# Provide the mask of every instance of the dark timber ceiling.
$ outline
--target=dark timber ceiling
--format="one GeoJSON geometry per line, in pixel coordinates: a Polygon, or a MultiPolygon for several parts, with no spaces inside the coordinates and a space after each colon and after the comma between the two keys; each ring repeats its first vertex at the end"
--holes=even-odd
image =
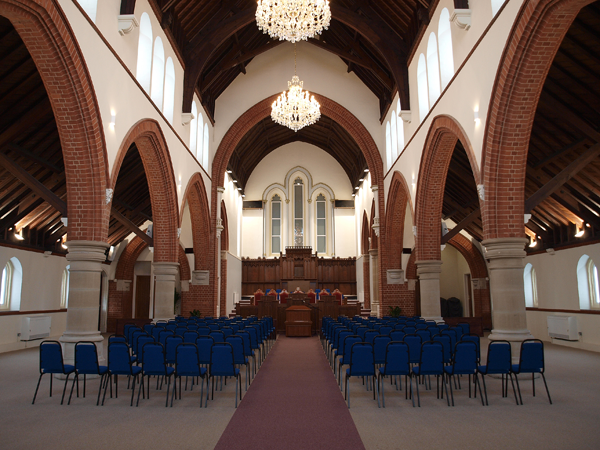
{"type": "Polygon", "coordinates": [[[285,144],[298,141],[314,145],[327,152],[339,162],[345,171],[353,186],[357,185],[359,180],[363,175],[367,164],[361,150],[347,131],[327,116],[321,116],[318,122],[302,129],[297,132],[275,123],[270,117],[265,118],[254,126],[243,138],[238,145],[230,158],[228,168],[232,171],[238,182],[238,186],[244,188],[253,170],[269,153],[285,144]]]}
{"type": "MultiPolygon", "coordinates": [[[[254,57],[279,44],[260,31],[255,23],[256,0],[149,0],[161,25],[177,48],[185,64],[184,111],[190,111],[194,89],[199,93],[202,103],[209,116],[214,120],[215,104],[216,100],[238,75],[243,74],[254,57]]],[[[331,27],[318,39],[309,39],[310,43],[331,52],[333,57],[340,57],[351,71],[355,73],[380,101],[381,117],[385,114],[396,91],[400,91],[402,106],[409,110],[407,63],[413,47],[421,37],[439,0],[334,0],[330,2],[332,13],[331,27]]],[[[130,14],[134,12],[135,0],[122,0],[121,14],[130,14]]],[[[468,8],[468,0],[454,0],[457,7],[468,8]]]]}
{"type": "Polygon", "coordinates": [[[554,60],[544,85],[535,117],[529,146],[525,192],[525,212],[533,215],[526,225],[528,234],[532,236],[541,236],[541,241],[528,251],[534,251],[598,239],[600,235],[600,8],[600,1],[583,8],[567,33],[554,60]],[[587,223],[585,234],[579,238],[575,238],[576,226],[587,223]]]}

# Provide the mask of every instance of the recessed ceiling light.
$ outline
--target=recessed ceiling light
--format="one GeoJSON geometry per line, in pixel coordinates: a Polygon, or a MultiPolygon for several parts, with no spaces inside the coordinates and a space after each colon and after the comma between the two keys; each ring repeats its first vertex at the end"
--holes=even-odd
{"type": "Polygon", "coordinates": [[[369,172],[369,170],[367,167],[365,170],[364,168],[364,172],[369,172]]]}
{"type": "Polygon", "coordinates": [[[231,174],[232,172],[232,170],[227,170],[227,173],[231,174]]]}

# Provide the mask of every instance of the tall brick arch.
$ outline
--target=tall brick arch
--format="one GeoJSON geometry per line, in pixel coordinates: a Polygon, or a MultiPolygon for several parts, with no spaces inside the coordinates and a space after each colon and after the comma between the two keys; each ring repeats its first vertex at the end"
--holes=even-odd
{"type": "MultiPolygon", "coordinates": [[[[132,144],[136,145],[142,161],[148,184],[152,208],[154,252],[154,262],[177,262],[179,247],[177,231],[179,224],[179,215],[175,177],[166,141],[158,123],[151,119],[143,119],[132,126],[121,143],[112,171],[111,188],[114,190],[124,158],[132,144]]],[[[110,216],[110,204],[106,215],[110,216]]]]}
{"type": "Polygon", "coordinates": [[[32,58],[42,79],[52,107],[61,143],[66,174],[69,240],[107,241],[108,219],[105,204],[105,191],[109,180],[106,148],[101,117],[91,77],[76,38],[63,11],[56,0],[0,0],[0,14],[10,21],[24,43],[32,58]]]}
{"type": "Polygon", "coordinates": [[[210,212],[206,189],[202,176],[196,172],[190,179],[183,197],[182,208],[188,203],[191,221],[194,256],[194,270],[209,270],[209,285],[191,285],[189,291],[182,296],[182,313],[186,314],[195,309],[200,310],[202,315],[209,316],[216,315],[216,302],[213,297],[213,288],[216,284],[217,277],[209,249],[211,241],[211,231],[210,212]]]}
{"type": "Polygon", "coordinates": [[[363,215],[361,233],[361,252],[363,256],[363,284],[364,308],[370,308],[370,265],[369,244],[370,228],[366,210],[363,210],[363,215]]]}
{"type": "Polygon", "coordinates": [[[417,189],[415,211],[415,221],[417,228],[416,244],[415,248],[417,261],[440,260],[441,256],[440,244],[441,240],[441,220],[445,183],[448,170],[456,143],[460,140],[468,156],[476,184],[480,184],[480,178],[479,171],[472,147],[463,129],[455,119],[445,114],[435,117],[429,130],[421,160],[417,189]]]}
{"type": "MultiPolygon", "coordinates": [[[[330,99],[320,94],[314,94],[315,99],[321,104],[321,113],[335,121],[351,135],[365,156],[371,176],[372,184],[379,187],[377,199],[380,217],[385,217],[385,209],[383,180],[384,176],[382,159],[378,148],[366,127],[349,111],[341,105],[330,99]]],[[[211,224],[215,225],[217,216],[217,188],[224,178],[229,160],[240,140],[260,121],[270,116],[272,103],[276,100],[278,93],[261,101],[250,108],[237,119],[229,129],[221,141],[213,159],[211,179],[214,180],[211,191],[211,224]]],[[[211,231],[212,272],[217,263],[216,232],[211,231]]],[[[380,222],[380,236],[385,234],[385,222],[380,222]]],[[[379,285],[381,287],[381,274],[385,269],[385,264],[380,264],[379,285]]],[[[217,299],[217,286],[213,285],[213,297],[217,299]]]]}
{"type": "Polygon", "coordinates": [[[227,296],[227,272],[228,266],[226,253],[229,249],[229,228],[226,207],[223,199],[220,206],[221,210],[221,216],[223,229],[221,233],[221,247],[220,249],[222,253],[221,261],[220,280],[220,310],[222,315],[226,314],[227,296]]]}
{"type": "Polygon", "coordinates": [[[527,155],[532,126],[539,98],[549,69],[567,31],[581,9],[594,0],[527,0],[523,4],[514,23],[502,55],[492,91],[486,123],[483,145],[482,165],[485,199],[482,210],[483,214],[484,235],[485,239],[523,237],[524,192],[527,155]]]}
{"type": "Polygon", "coordinates": [[[488,276],[488,272],[486,264],[482,254],[473,244],[469,239],[459,233],[447,243],[459,251],[468,263],[472,279],[486,280],[479,283],[478,289],[473,289],[474,317],[482,317],[483,327],[490,330],[492,326],[491,315],[491,300],[489,284],[487,281],[488,276]]]}

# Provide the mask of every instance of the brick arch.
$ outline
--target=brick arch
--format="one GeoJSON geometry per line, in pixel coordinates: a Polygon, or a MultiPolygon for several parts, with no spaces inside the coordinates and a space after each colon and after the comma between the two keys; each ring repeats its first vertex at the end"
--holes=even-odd
{"type": "Polygon", "coordinates": [[[368,254],[369,248],[369,244],[370,230],[369,221],[365,210],[363,210],[363,217],[361,233],[361,248],[362,254],[368,254]]]}
{"type": "Polygon", "coordinates": [[[441,260],[440,246],[441,238],[441,220],[445,182],[448,170],[456,143],[460,140],[468,156],[476,184],[480,184],[480,175],[471,144],[459,123],[452,117],[444,115],[435,117],[429,130],[420,164],[415,210],[416,215],[415,220],[417,228],[416,245],[417,261],[434,260],[441,260]]]}
{"type": "Polygon", "coordinates": [[[367,216],[366,210],[363,210],[363,216],[361,234],[361,252],[363,256],[363,288],[364,308],[370,308],[370,266],[369,243],[370,230],[368,217],[367,216]]]}
{"type": "Polygon", "coordinates": [[[371,219],[369,223],[370,225],[371,230],[371,234],[369,237],[371,238],[371,242],[369,248],[371,249],[375,249],[379,248],[379,238],[378,240],[377,235],[375,232],[375,228],[373,228],[373,224],[375,223],[375,199],[373,199],[373,203],[371,203],[371,219]]]}
{"type": "Polygon", "coordinates": [[[448,243],[460,252],[467,262],[473,279],[486,279],[485,285],[479,285],[477,289],[473,289],[474,302],[474,307],[473,316],[482,318],[484,328],[488,329],[492,329],[491,314],[491,299],[489,285],[487,281],[488,273],[486,264],[482,254],[473,244],[469,239],[459,233],[452,238],[448,243]]]}
{"type": "Polygon", "coordinates": [[[484,235],[485,239],[523,237],[524,192],[527,155],[531,131],[538,102],[549,69],[567,31],[581,9],[594,0],[528,0],[523,3],[511,30],[500,61],[490,100],[490,107],[487,115],[482,154],[483,181],[485,186],[485,201],[482,208],[483,214],[484,235]]]}
{"type": "Polygon", "coordinates": [[[406,210],[407,204],[409,204],[414,218],[414,212],[409,188],[403,175],[396,170],[393,174],[388,194],[386,217],[386,233],[384,246],[391,250],[388,253],[388,268],[393,269],[400,269],[401,267],[405,220],[406,210]]]}
{"type": "Polygon", "coordinates": [[[130,281],[128,290],[118,289],[118,282],[112,279],[109,283],[108,309],[107,316],[107,331],[111,332],[116,330],[116,323],[117,319],[133,317],[132,305],[133,303],[133,281],[135,264],[143,250],[147,247],[147,243],[139,237],[136,236],[126,247],[121,254],[117,263],[115,274],[115,280],[121,280],[130,281]]]}
{"type": "MultiPolygon", "coordinates": [[[[221,316],[226,315],[227,295],[227,258],[221,257],[220,284],[220,306],[221,316]]],[[[223,199],[220,206],[221,210],[221,216],[223,229],[221,233],[221,253],[229,251],[229,231],[226,207],[223,199]]]]}
{"type": "Polygon", "coordinates": [[[108,184],[108,161],[101,117],[91,77],[76,38],[65,15],[56,0],[0,0],[0,14],[10,20],[31,55],[43,82],[51,104],[60,139],[65,167],[69,226],[69,240],[107,241],[109,219],[105,205],[105,190],[108,184]]]}
{"type": "Polygon", "coordinates": [[[185,250],[181,244],[179,246],[178,258],[179,266],[180,280],[191,280],[191,272],[188,260],[186,256],[185,250]]]}
{"type": "Polygon", "coordinates": [[[209,249],[212,241],[212,229],[210,221],[210,212],[206,190],[202,176],[196,172],[189,180],[182,202],[182,209],[188,203],[190,213],[194,254],[194,270],[209,270],[209,285],[191,285],[189,291],[182,294],[182,313],[197,309],[205,316],[212,316],[216,314],[216,298],[212,296],[216,285],[217,275],[211,257],[209,249]]]}
{"type": "Polygon", "coordinates": [[[166,141],[158,123],[151,119],[143,119],[132,126],[121,143],[112,171],[111,182],[111,188],[114,190],[124,158],[132,144],[136,145],[142,161],[148,184],[152,207],[154,252],[154,262],[178,262],[178,241],[177,230],[179,223],[179,215],[175,177],[166,141]]]}
{"type": "MultiPolygon", "coordinates": [[[[385,216],[384,188],[383,183],[384,176],[381,155],[371,135],[364,125],[349,111],[345,107],[322,95],[314,93],[314,97],[321,104],[321,113],[335,121],[351,135],[365,156],[371,176],[372,184],[379,187],[377,198],[381,218],[385,216]]],[[[213,182],[211,193],[211,223],[216,224],[217,215],[216,211],[217,203],[217,188],[224,179],[229,160],[239,142],[258,122],[271,115],[271,104],[276,100],[278,93],[261,101],[250,108],[239,117],[228,130],[221,141],[213,159],[211,178],[213,182]]],[[[210,250],[212,254],[212,268],[216,267],[217,261],[216,234],[211,231],[211,241],[210,250]]],[[[379,286],[381,286],[381,275],[385,270],[385,264],[380,264],[379,286]]],[[[380,223],[380,235],[385,235],[385,223],[380,223]]],[[[217,287],[214,286],[214,298],[217,298],[217,287]]]]}
{"type": "Polygon", "coordinates": [[[221,216],[223,228],[221,235],[221,251],[229,251],[229,232],[227,214],[225,203],[222,199],[221,204],[221,216]]]}

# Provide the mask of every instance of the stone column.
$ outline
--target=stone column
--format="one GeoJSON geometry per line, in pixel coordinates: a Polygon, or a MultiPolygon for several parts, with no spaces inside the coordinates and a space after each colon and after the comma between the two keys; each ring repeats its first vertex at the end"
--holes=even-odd
{"type": "Polygon", "coordinates": [[[103,338],[98,328],[101,291],[101,280],[102,264],[106,259],[106,251],[109,245],[103,241],[69,241],[67,259],[70,265],[69,299],[68,304],[66,330],[59,340],[62,344],[65,364],[74,364],[74,345],[80,341],[90,341],[96,343],[100,364],[105,364],[105,358],[103,352],[103,338]]]}
{"type": "Polygon", "coordinates": [[[178,271],[179,263],[173,262],[153,262],[153,271],[155,279],[154,294],[154,309],[153,320],[167,320],[174,318],[174,294],[176,278],[178,271]]]}
{"type": "Polygon", "coordinates": [[[430,260],[428,261],[417,261],[417,274],[419,278],[420,284],[421,310],[421,316],[427,320],[432,320],[441,321],[440,296],[440,277],[442,260],[430,260]]]}
{"type": "MultiPolygon", "coordinates": [[[[492,302],[492,313],[493,329],[489,340],[506,340],[512,343],[534,338],[527,329],[526,316],[526,309],[524,293],[524,280],[523,276],[525,252],[524,247],[527,241],[525,238],[497,238],[484,240],[482,244],[485,249],[485,258],[489,261],[488,266],[490,281],[490,291],[492,302]]],[[[512,345],[513,360],[519,358],[520,345],[512,345]]]]}
{"type": "Polygon", "coordinates": [[[370,260],[369,264],[370,268],[370,302],[371,308],[375,313],[377,317],[381,317],[380,311],[379,298],[379,270],[378,253],[378,249],[369,249],[370,260]]]}

